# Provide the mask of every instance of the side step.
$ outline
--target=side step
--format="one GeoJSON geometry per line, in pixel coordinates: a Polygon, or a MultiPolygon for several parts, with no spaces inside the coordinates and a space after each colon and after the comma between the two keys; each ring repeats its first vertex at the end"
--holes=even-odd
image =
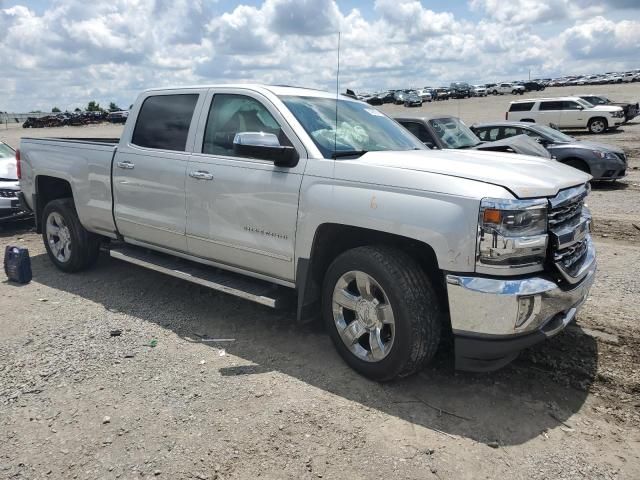
{"type": "Polygon", "coordinates": [[[283,287],[264,281],[221,269],[200,264],[173,256],[138,247],[122,245],[110,249],[109,253],[111,257],[182,279],[219,291],[264,305],[273,308],[281,308],[287,305],[291,296],[283,292],[283,287]]]}

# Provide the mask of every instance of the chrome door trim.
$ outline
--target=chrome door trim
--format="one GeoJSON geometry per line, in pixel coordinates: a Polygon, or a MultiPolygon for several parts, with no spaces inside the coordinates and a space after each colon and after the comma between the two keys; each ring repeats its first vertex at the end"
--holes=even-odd
{"type": "Polygon", "coordinates": [[[240,245],[214,240],[194,235],[187,234],[187,238],[190,238],[211,243],[226,247],[237,249],[257,254],[262,255],[281,260],[291,262],[293,257],[282,255],[276,254],[274,253],[240,245]]]}
{"type": "Polygon", "coordinates": [[[124,237],[125,242],[129,244],[151,249],[157,251],[175,256],[203,264],[219,268],[251,277],[263,280],[289,288],[296,288],[296,284],[293,282],[243,269],[216,262],[182,252],[169,249],[158,246],[126,237],[124,237]]]}
{"type": "Polygon", "coordinates": [[[118,221],[124,223],[128,223],[145,227],[157,230],[179,235],[185,235],[185,233],[180,231],[174,230],[169,229],[153,225],[151,225],[141,222],[137,222],[127,219],[118,218],[118,221]]]}

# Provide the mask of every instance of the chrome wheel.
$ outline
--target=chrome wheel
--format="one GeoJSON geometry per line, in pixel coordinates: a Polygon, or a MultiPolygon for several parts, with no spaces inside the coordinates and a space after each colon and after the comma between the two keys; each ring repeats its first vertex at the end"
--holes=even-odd
{"type": "Polygon", "coordinates": [[[70,231],[63,218],[58,212],[51,212],[47,218],[45,227],[48,245],[53,256],[60,262],[65,263],[69,261],[71,257],[71,236],[70,231]]]}
{"type": "Polygon", "coordinates": [[[361,360],[369,362],[378,362],[385,358],[391,351],[395,337],[395,323],[393,310],[388,297],[382,288],[374,278],[362,271],[349,271],[339,278],[334,288],[332,302],[333,317],[336,328],[343,342],[354,355],[361,360]]]}
{"type": "Polygon", "coordinates": [[[606,126],[603,120],[595,120],[591,122],[590,130],[594,133],[602,133],[606,128],[606,126]]]}

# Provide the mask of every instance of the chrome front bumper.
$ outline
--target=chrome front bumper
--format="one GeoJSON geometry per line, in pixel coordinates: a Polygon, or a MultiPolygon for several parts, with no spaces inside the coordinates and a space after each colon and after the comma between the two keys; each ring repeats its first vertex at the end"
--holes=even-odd
{"type": "Polygon", "coordinates": [[[458,367],[470,370],[492,370],[507,363],[516,356],[518,351],[547,338],[554,336],[566,327],[575,317],[578,310],[586,299],[595,278],[596,264],[594,247],[589,238],[589,250],[584,264],[581,269],[581,280],[577,283],[560,286],[550,278],[540,276],[516,279],[492,278],[452,275],[446,275],[451,323],[456,342],[456,356],[488,363],[485,367],[478,368],[458,367]],[[466,351],[458,351],[459,347],[466,351]],[[519,318],[522,323],[518,325],[519,318]]]}

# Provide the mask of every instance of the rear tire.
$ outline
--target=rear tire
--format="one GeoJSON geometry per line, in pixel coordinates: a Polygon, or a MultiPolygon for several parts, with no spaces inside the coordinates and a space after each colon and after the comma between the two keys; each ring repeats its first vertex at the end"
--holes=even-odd
{"type": "Polygon", "coordinates": [[[324,321],[335,347],[346,363],[362,375],[377,381],[387,381],[414,373],[433,357],[439,345],[443,321],[442,307],[426,274],[409,255],[400,250],[384,246],[365,246],[346,251],[337,257],[327,270],[323,284],[322,309],[324,321]]]}
{"type": "Polygon", "coordinates": [[[72,199],[65,198],[51,201],[44,207],[42,219],[43,230],[42,234],[46,249],[50,259],[58,268],[66,272],[76,272],[86,269],[95,263],[99,255],[100,237],[86,230],[80,222],[72,199]]]}

